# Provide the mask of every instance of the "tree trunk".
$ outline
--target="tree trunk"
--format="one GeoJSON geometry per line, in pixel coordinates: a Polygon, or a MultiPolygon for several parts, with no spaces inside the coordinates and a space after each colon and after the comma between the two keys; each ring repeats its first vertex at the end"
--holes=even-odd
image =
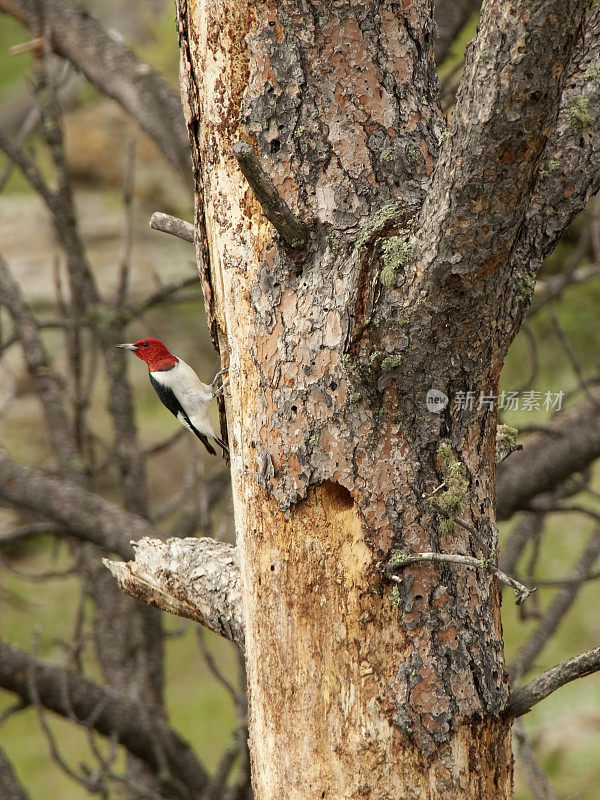
{"type": "Polygon", "coordinates": [[[253,784],[258,800],[322,798],[509,798],[513,792],[509,726],[501,716],[507,699],[498,586],[487,568],[496,556],[494,461],[496,422],[494,403],[477,400],[496,394],[502,358],[522,319],[526,286],[509,259],[530,199],[539,160],[556,117],[565,70],[586,3],[487,1],[477,41],[471,49],[450,135],[438,113],[431,2],[331,3],[178,0],[183,92],[196,180],[196,240],[210,327],[229,372],[227,416],[245,620],[253,784]],[[309,245],[304,248],[273,233],[231,150],[239,139],[250,143],[284,201],[310,229],[309,245]],[[454,564],[402,563],[403,554],[433,551],[481,558],[481,570],[454,564]],[[427,408],[427,394],[434,388],[452,400],[437,414],[427,408]],[[455,399],[460,391],[475,393],[474,409],[466,412],[455,399]]]}

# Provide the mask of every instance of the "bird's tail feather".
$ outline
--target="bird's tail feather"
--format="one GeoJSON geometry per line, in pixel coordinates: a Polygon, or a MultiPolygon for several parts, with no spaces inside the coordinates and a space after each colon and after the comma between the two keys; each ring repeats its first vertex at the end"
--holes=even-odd
{"type": "Polygon", "coordinates": [[[229,449],[221,439],[215,436],[214,439],[218,446],[222,448],[224,458],[228,458],[229,456],[229,449]]]}

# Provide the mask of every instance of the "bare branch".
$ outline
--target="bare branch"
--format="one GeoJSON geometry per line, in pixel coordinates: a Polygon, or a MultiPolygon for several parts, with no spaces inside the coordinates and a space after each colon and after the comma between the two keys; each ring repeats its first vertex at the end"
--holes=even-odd
{"type": "MultiPolygon", "coordinates": [[[[471,556],[456,554],[448,554],[432,552],[424,552],[420,553],[410,553],[393,556],[393,568],[399,568],[410,564],[428,561],[432,562],[457,564],[491,573],[501,582],[511,587],[515,593],[517,606],[523,603],[536,589],[527,587],[515,579],[505,574],[486,559],[477,559],[471,556]]],[[[400,583],[403,579],[392,575],[391,580],[400,583]]]]}
{"type": "Polygon", "coordinates": [[[262,168],[252,146],[248,142],[240,141],[233,146],[233,152],[242,172],[252,189],[266,216],[279,233],[287,245],[294,249],[300,250],[308,244],[309,232],[307,226],[296,218],[275,188],[270,178],[262,168]]]}
{"type": "Polygon", "coordinates": [[[600,415],[597,410],[597,405],[600,401],[600,391],[596,389],[593,393],[594,402],[584,400],[567,410],[560,412],[547,427],[547,431],[532,434],[523,441],[523,450],[512,455],[506,466],[498,467],[497,490],[497,515],[499,520],[509,519],[516,511],[527,509],[530,502],[537,495],[552,491],[574,473],[581,471],[600,456],[600,415]]]}
{"type": "Polygon", "coordinates": [[[211,539],[171,539],[167,542],[146,538],[134,543],[136,560],[127,564],[105,560],[105,564],[116,578],[124,592],[148,604],[177,615],[193,619],[243,648],[244,639],[239,568],[234,547],[211,539]]]}
{"type": "MultiPolygon", "coordinates": [[[[50,27],[50,42],[54,52],[66,59],[103,93],[117,101],[139,124],[144,131],[155,141],[172,164],[186,177],[191,176],[191,162],[184,120],[179,96],[155,70],[141,60],[125,45],[106,31],[101,23],[75,4],[58,0],[42,0],[44,18],[50,27]]],[[[0,9],[26,24],[28,17],[28,0],[0,0],[0,9]]]]}
{"type": "Polygon", "coordinates": [[[3,750],[0,748],[0,796],[5,800],[29,800],[28,796],[23,788],[20,784],[3,750]]]}
{"type": "Polygon", "coordinates": [[[518,717],[526,713],[536,704],[567,683],[594,673],[600,670],[600,646],[585,653],[561,663],[544,672],[522,687],[513,692],[509,697],[504,713],[506,717],[518,717]]]}
{"type": "Polygon", "coordinates": [[[150,222],[150,228],[173,235],[187,242],[194,243],[194,226],[190,223],[176,217],[160,212],[155,212],[152,216],[150,222]]]}
{"type": "Polygon", "coordinates": [[[48,518],[65,529],[68,534],[78,539],[91,542],[109,551],[116,553],[127,559],[133,554],[129,542],[130,537],[157,536],[157,530],[143,518],[124,510],[73,482],[37,469],[19,464],[11,458],[6,451],[0,449],[0,498],[12,504],[48,518]]]}
{"type": "Polygon", "coordinates": [[[0,641],[0,687],[19,695],[26,703],[32,703],[34,699],[31,695],[28,676],[33,674],[38,698],[43,707],[67,718],[74,713],[82,726],[88,721],[101,735],[114,736],[128,751],[142,760],[159,775],[166,796],[188,800],[192,797],[200,796],[207,782],[206,773],[189,746],[170,728],[159,714],[150,712],[149,708],[106,687],[102,687],[77,673],[34,657],[20,649],[0,641]],[[166,776],[161,773],[162,764],[157,758],[157,742],[165,756],[169,772],[166,776]],[[183,783],[184,791],[178,788],[183,783]]]}

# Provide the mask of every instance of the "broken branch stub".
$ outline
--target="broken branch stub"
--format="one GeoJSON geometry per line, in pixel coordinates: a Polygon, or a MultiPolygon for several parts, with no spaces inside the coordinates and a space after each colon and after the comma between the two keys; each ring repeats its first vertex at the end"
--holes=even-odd
{"type": "Polygon", "coordinates": [[[303,249],[308,244],[309,234],[307,226],[295,217],[274,186],[270,178],[260,165],[252,146],[248,142],[240,141],[233,146],[233,152],[242,172],[252,189],[266,216],[279,233],[287,245],[293,249],[298,250],[303,249]]]}

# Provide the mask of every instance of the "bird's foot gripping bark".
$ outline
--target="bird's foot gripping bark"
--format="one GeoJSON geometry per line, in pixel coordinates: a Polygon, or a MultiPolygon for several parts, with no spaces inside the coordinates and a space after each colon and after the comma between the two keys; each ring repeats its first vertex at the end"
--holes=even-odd
{"type": "MultiPolygon", "coordinates": [[[[229,382],[228,380],[221,380],[221,385],[215,390],[212,391],[213,398],[217,398],[221,394],[223,393],[225,389],[229,382]]],[[[212,388],[222,376],[222,375],[228,372],[228,367],[225,367],[218,372],[213,379],[213,381],[208,385],[212,388]]]]}

